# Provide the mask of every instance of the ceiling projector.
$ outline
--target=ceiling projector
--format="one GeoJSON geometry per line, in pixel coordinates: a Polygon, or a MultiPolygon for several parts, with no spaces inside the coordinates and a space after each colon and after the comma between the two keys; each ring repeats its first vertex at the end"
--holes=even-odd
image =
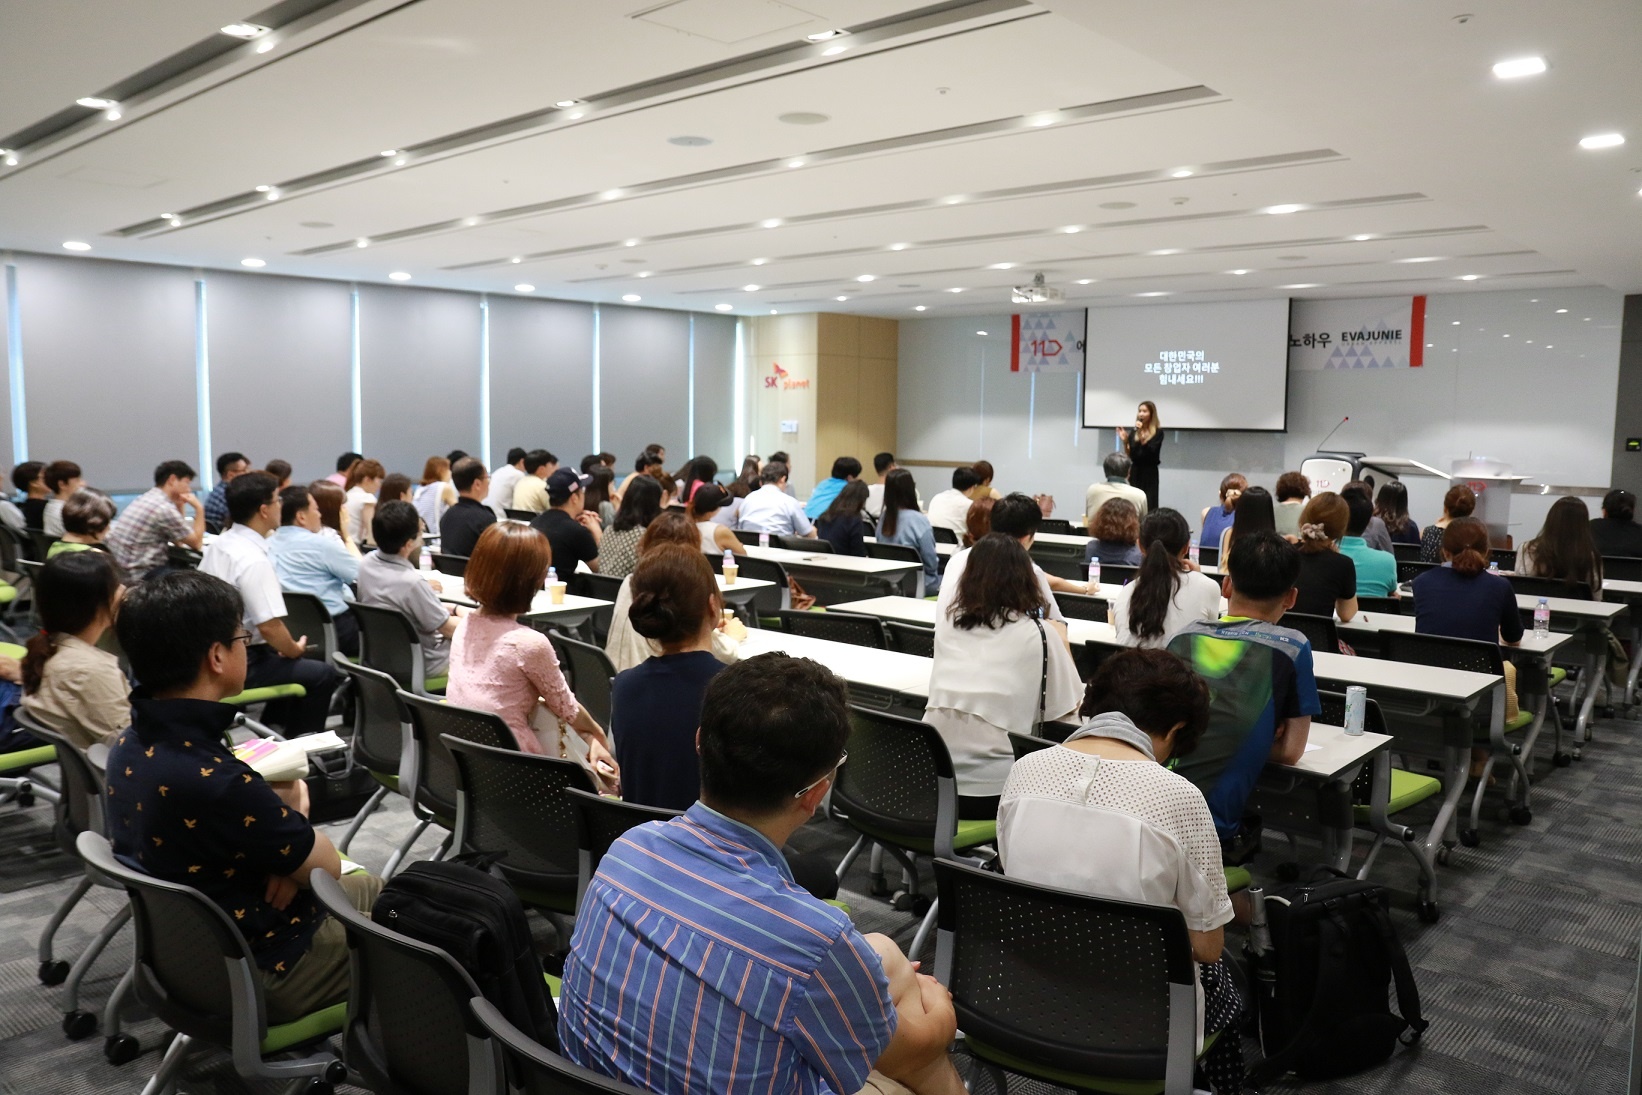
{"type": "Polygon", "coordinates": [[[1016,286],[1012,288],[1012,304],[1032,304],[1061,303],[1066,297],[1063,290],[1045,285],[1045,276],[1040,272],[1035,275],[1032,284],[1016,286]]]}

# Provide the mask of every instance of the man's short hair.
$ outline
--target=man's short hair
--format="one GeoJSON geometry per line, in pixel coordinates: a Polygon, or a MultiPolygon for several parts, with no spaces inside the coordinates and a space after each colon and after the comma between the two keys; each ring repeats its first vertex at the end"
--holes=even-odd
{"type": "Polygon", "coordinates": [[[65,531],[86,536],[97,536],[107,529],[115,517],[116,507],[108,494],[94,488],[82,487],[65,501],[62,512],[62,520],[65,531]]]}
{"type": "Polygon", "coordinates": [[[1233,543],[1228,556],[1227,567],[1233,587],[1240,596],[1256,602],[1267,602],[1282,598],[1297,582],[1301,565],[1300,553],[1297,547],[1275,532],[1264,530],[1239,536],[1233,543]]]}
{"type": "Polygon", "coordinates": [[[81,476],[82,470],[78,464],[72,461],[64,460],[57,460],[47,465],[43,473],[44,483],[48,490],[54,494],[65,484],[73,479],[81,476]]]}
{"type": "Polygon", "coordinates": [[[277,458],[267,461],[264,470],[275,477],[277,481],[283,482],[291,477],[293,473],[292,465],[287,461],[277,458]]]}
{"type": "Polygon", "coordinates": [[[775,484],[789,475],[788,466],[783,462],[772,459],[771,461],[765,464],[760,474],[761,483],[775,484]]]}
{"type": "Polygon", "coordinates": [[[790,465],[790,455],[785,451],[777,451],[772,453],[769,459],[772,462],[777,462],[790,465]]]}
{"type": "Polygon", "coordinates": [[[1346,533],[1351,536],[1361,536],[1366,530],[1373,516],[1373,505],[1366,493],[1348,488],[1340,494],[1350,510],[1346,533]]]}
{"type": "Polygon", "coordinates": [[[273,501],[278,489],[277,480],[263,472],[250,472],[239,476],[227,483],[225,494],[230,516],[235,524],[247,523],[264,506],[273,501]]]}
{"type": "Polygon", "coordinates": [[[509,465],[515,465],[524,460],[528,450],[516,446],[509,449],[506,455],[505,463],[509,465]]]}
{"type": "Polygon", "coordinates": [[[242,625],[243,603],[237,590],[227,582],[197,570],[171,571],[128,588],[114,626],[138,684],[151,691],[163,691],[188,685],[199,677],[203,660],[213,644],[233,642],[242,625]]]}
{"type": "Polygon", "coordinates": [[[648,468],[662,464],[661,458],[655,453],[649,450],[645,450],[635,459],[634,468],[636,474],[644,474],[648,468]]]}
{"type": "Polygon", "coordinates": [[[954,469],[951,480],[952,488],[962,492],[966,492],[981,484],[982,480],[970,465],[954,469]]]}
{"type": "Polygon", "coordinates": [[[293,526],[297,519],[307,508],[312,496],[308,488],[300,485],[291,485],[280,491],[279,496],[281,508],[281,526],[293,526]]]}
{"type": "Polygon", "coordinates": [[[465,494],[472,489],[472,485],[487,474],[485,467],[479,460],[470,457],[462,460],[452,466],[452,484],[459,493],[465,494]]]}
{"type": "Polygon", "coordinates": [[[1023,493],[1013,492],[994,502],[990,515],[990,531],[1002,533],[1017,539],[1036,534],[1042,520],[1042,510],[1037,502],[1023,493]]]}
{"type": "Polygon", "coordinates": [[[170,460],[157,465],[154,472],[154,485],[162,488],[170,478],[175,477],[187,480],[191,480],[197,477],[197,472],[183,460],[170,460]]]}
{"type": "Polygon", "coordinates": [[[759,814],[773,813],[792,801],[794,794],[832,771],[842,755],[850,733],[847,689],[844,681],[816,661],[770,652],[734,664],[715,675],[704,696],[699,733],[701,795],[714,805],[759,814]]]}
{"type": "Polygon", "coordinates": [[[835,459],[831,474],[833,478],[843,479],[856,478],[860,476],[862,469],[861,461],[848,455],[835,459]]]}
{"type": "Polygon", "coordinates": [[[874,456],[873,461],[875,470],[880,476],[884,474],[895,465],[895,458],[893,454],[889,452],[880,452],[874,456]]]}
{"type": "Polygon", "coordinates": [[[543,448],[528,452],[524,458],[524,469],[527,475],[534,475],[537,471],[551,463],[555,463],[552,454],[543,448]]]}
{"type": "Polygon", "coordinates": [[[41,477],[46,465],[39,461],[27,461],[15,466],[12,473],[12,482],[17,490],[26,492],[29,486],[37,479],[41,477]]]}
{"type": "Polygon", "coordinates": [[[353,463],[363,458],[362,454],[350,451],[342,454],[336,459],[335,470],[338,473],[346,473],[353,463]]]}
{"type": "Polygon", "coordinates": [[[1122,452],[1115,451],[1106,455],[1103,461],[1103,470],[1108,479],[1117,479],[1128,480],[1132,467],[1132,461],[1129,456],[1122,452]]]}
{"type": "Polygon", "coordinates": [[[447,460],[453,464],[469,455],[466,451],[458,448],[450,451],[447,455],[447,460]]]}
{"type": "Polygon", "coordinates": [[[372,521],[372,535],[379,549],[388,554],[396,554],[408,543],[414,541],[421,531],[421,516],[410,502],[396,500],[380,504],[375,508],[372,521]]]}
{"type": "Polygon", "coordinates": [[[1607,492],[1602,501],[1601,508],[1605,517],[1612,520],[1624,522],[1634,520],[1637,496],[1628,490],[1616,488],[1607,492]]]}
{"type": "Polygon", "coordinates": [[[248,457],[242,453],[231,451],[218,456],[215,465],[219,477],[226,475],[227,471],[236,463],[249,463],[248,457]]]}
{"type": "Polygon", "coordinates": [[[583,457],[579,466],[582,474],[588,474],[596,467],[602,466],[603,462],[600,454],[596,453],[592,453],[583,457]]]}

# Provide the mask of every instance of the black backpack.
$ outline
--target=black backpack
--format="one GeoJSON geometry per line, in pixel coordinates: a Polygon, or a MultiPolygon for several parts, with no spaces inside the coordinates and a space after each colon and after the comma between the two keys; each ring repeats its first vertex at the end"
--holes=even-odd
{"type": "Polygon", "coordinates": [[[1266,895],[1264,903],[1272,949],[1261,955],[1253,944],[1247,949],[1265,1061],[1251,1070],[1251,1082],[1258,1087],[1291,1071],[1308,1080],[1329,1079],[1361,1071],[1387,1059],[1400,1041],[1413,1046],[1427,1028],[1406,954],[1388,917],[1388,893],[1381,885],[1355,880],[1325,868],[1326,879],[1280,887],[1266,895]],[[1394,985],[1400,1015],[1390,1007],[1389,988],[1394,985]]]}
{"type": "Polygon", "coordinates": [[[413,862],[386,884],[372,909],[373,921],[409,937],[445,950],[473,979],[483,996],[519,1029],[556,1053],[559,1047],[556,1010],[545,983],[521,901],[506,884],[474,866],[461,862],[413,862]]]}

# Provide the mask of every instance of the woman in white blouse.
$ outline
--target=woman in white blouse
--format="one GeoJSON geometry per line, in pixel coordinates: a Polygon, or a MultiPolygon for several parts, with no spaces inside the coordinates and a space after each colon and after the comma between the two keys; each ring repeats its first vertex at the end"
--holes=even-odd
{"type": "Polygon", "coordinates": [[[1218,837],[1205,799],[1191,782],[1163,767],[1171,757],[1189,754],[1209,724],[1209,693],[1205,682],[1167,650],[1125,650],[1108,658],[1090,682],[1081,709],[1085,722],[1064,744],[1025,755],[1011,770],[998,809],[998,850],[1006,874],[1026,881],[1124,901],[1175,907],[1183,914],[1199,969],[1199,1035],[1225,1031],[1201,1062],[1217,1094],[1240,1092],[1244,1066],[1235,1025],[1243,1004],[1223,956],[1224,926],[1234,915],[1224,878],[1218,837]]]}
{"type": "Polygon", "coordinates": [[[955,771],[961,818],[991,820],[1014,758],[1007,733],[1032,734],[1039,722],[1071,717],[1081,695],[1080,680],[1070,652],[1064,624],[1046,618],[1048,606],[1027,552],[1018,539],[1002,533],[989,533],[975,544],[948,606],[936,616],[933,663],[924,721],[938,729],[951,755],[955,771]]]}
{"type": "Polygon", "coordinates": [[[1109,599],[1109,619],[1121,644],[1137,647],[1162,648],[1173,634],[1195,620],[1213,621],[1220,616],[1221,592],[1219,584],[1203,574],[1189,558],[1190,530],[1183,516],[1168,507],[1149,513],[1141,526],[1140,543],[1145,553],[1136,577],[1109,599]]]}
{"type": "Polygon", "coordinates": [[[348,539],[362,547],[372,545],[371,526],[378,495],[386,475],[383,465],[375,460],[361,459],[351,465],[346,475],[343,514],[348,539]]]}

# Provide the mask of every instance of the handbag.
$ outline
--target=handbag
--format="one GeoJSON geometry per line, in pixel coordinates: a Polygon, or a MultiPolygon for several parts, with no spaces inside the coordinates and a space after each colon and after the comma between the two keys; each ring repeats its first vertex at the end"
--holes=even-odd
{"type": "Polygon", "coordinates": [[[1049,651],[1046,630],[1040,618],[1034,615],[1033,620],[1039,632],[1042,651],[1042,668],[1040,678],[1040,686],[1036,718],[1032,733],[1032,737],[1043,737],[1042,731],[1046,718],[1047,675],[1048,671],[1049,651]]]}
{"type": "Polygon", "coordinates": [[[616,794],[619,790],[619,782],[602,771],[591,762],[588,742],[564,720],[542,703],[538,702],[531,719],[531,726],[544,746],[555,733],[558,743],[558,758],[573,760],[587,773],[601,794],[616,794]]]}

